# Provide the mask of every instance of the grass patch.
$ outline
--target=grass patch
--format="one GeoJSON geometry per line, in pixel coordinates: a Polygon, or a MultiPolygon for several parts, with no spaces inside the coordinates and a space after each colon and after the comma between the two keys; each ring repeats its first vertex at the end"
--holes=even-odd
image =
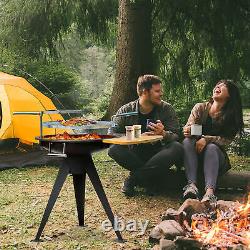
{"type": "Polygon", "coordinates": [[[250,157],[243,156],[239,156],[235,154],[230,154],[229,156],[231,164],[233,170],[242,171],[250,171],[250,157]]]}
{"type": "MultiPolygon", "coordinates": [[[[35,236],[58,170],[57,168],[48,166],[36,168],[14,169],[2,171],[0,173],[0,249],[114,249],[150,249],[151,247],[148,242],[148,236],[150,231],[160,220],[162,214],[168,207],[178,208],[182,202],[180,193],[176,192],[166,192],[160,195],[152,197],[146,195],[142,192],[137,197],[127,198],[121,194],[120,189],[122,183],[127,173],[107,156],[107,151],[95,153],[93,158],[102,181],[106,193],[114,213],[118,216],[126,221],[130,219],[141,220],[151,220],[144,236],[136,232],[130,232],[126,231],[121,234],[128,241],[123,244],[114,242],[115,236],[114,231],[104,232],[101,227],[102,221],[107,219],[106,215],[88,179],[87,181],[86,192],[85,221],[87,226],[83,228],[77,226],[77,219],[72,180],[73,179],[69,176],[56,203],[45,228],[43,237],[44,241],[39,243],[31,242],[35,236]]],[[[236,167],[237,170],[250,170],[249,158],[245,158],[236,156],[230,156],[232,162],[236,167]]],[[[235,194],[230,198],[237,199],[243,194],[235,194]]]]}

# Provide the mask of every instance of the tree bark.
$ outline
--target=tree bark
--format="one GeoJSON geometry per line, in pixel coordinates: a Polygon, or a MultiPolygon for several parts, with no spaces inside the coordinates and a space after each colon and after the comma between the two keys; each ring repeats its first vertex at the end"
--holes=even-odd
{"type": "Polygon", "coordinates": [[[150,0],[144,0],[132,2],[131,0],[119,0],[118,36],[117,40],[116,59],[116,68],[115,81],[109,106],[106,114],[103,118],[107,119],[117,111],[119,107],[128,102],[137,98],[136,85],[138,76],[145,74],[153,74],[153,63],[152,61],[153,57],[152,34],[152,21],[151,17],[152,11],[152,4],[150,0]]]}

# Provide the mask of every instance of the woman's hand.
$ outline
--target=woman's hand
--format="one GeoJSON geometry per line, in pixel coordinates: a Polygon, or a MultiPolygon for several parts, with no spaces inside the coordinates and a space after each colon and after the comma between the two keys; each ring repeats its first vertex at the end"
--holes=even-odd
{"type": "Polygon", "coordinates": [[[191,135],[191,126],[187,126],[183,128],[183,133],[185,137],[190,137],[191,135]]]}
{"type": "Polygon", "coordinates": [[[148,132],[147,133],[147,134],[156,135],[164,135],[165,131],[164,130],[164,126],[160,120],[157,120],[156,123],[152,123],[148,124],[148,128],[152,131],[148,132]]]}
{"type": "Polygon", "coordinates": [[[202,138],[197,141],[196,142],[196,149],[197,153],[201,153],[205,147],[206,145],[206,140],[203,138],[202,138]]]}

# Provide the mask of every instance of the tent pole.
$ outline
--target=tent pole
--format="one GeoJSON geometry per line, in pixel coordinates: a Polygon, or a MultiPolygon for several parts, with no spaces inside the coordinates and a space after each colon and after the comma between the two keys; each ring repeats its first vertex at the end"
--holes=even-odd
{"type": "Polygon", "coordinates": [[[42,110],[40,113],[40,138],[44,137],[43,136],[43,123],[42,125],[43,121],[43,114],[44,114],[42,110]]]}

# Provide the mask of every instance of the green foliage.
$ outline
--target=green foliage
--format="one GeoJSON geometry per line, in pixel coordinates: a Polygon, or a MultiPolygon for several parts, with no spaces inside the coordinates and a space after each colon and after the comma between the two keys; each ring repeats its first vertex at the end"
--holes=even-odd
{"type": "Polygon", "coordinates": [[[243,105],[245,107],[250,107],[250,80],[245,80],[247,81],[244,81],[240,87],[241,96],[243,105]]]}
{"type": "Polygon", "coordinates": [[[62,40],[63,35],[76,28],[82,37],[92,35],[95,39],[108,42],[109,40],[106,35],[113,32],[113,28],[110,22],[117,16],[117,1],[113,0],[87,0],[83,1],[55,0],[51,1],[51,0],[42,1],[36,0],[1,0],[0,17],[0,36],[2,41],[9,46],[18,50],[26,51],[27,55],[33,58],[43,55],[47,57],[49,55],[56,56],[57,52],[56,47],[58,40],[62,40]]]}
{"type": "MultiPolygon", "coordinates": [[[[58,94],[62,93],[69,92],[73,86],[74,85],[76,84],[77,80],[73,72],[69,71],[64,65],[58,64],[52,64],[54,63],[46,64],[42,63],[38,62],[40,63],[34,63],[31,65],[27,66],[27,71],[30,72],[35,75],[37,79],[38,79],[42,82],[46,83],[46,85],[54,94],[58,94]]],[[[27,79],[34,84],[38,89],[41,89],[42,87],[38,82],[34,81],[35,80],[31,78],[27,79]]],[[[45,93],[49,95],[49,93],[45,90],[43,90],[45,93]]]]}
{"type": "Polygon", "coordinates": [[[70,26],[72,22],[73,7],[72,1],[65,0],[61,1],[44,1],[17,0],[13,1],[2,1],[3,8],[1,12],[1,21],[2,37],[11,45],[17,49],[21,49],[28,53],[29,56],[33,57],[43,51],[43,53],[47,53],[47,49],[49,49],[50,53],[55,53],[54,47],[53,45],[70,26]]]}
{"type": "Polygon", "coordinates": [[[6,49],[8,48],[0,47],[0,70],[3,70],[5,66],[6,68],[8,64],[9,70],[13,69],[14,65],[14,55],[11,50],[6,49]]]}
{"type": "Polygon", "coordinates": [[[20,56],[20,57],[12,53],[2,53],[6,50],[2,50],[0,68],[1,71],[11,74],[23,77],[26,79],[36,88],[53,100],[54,104],[59,108],[65,108],[59,103],[62,102],[66,108],[74,108],[76,105],[75,97],[72,93],[76,93],[74,92],[75,86],[80,85],[80,80],[76,72],[64,65],[57,62],[35,61],[28,61],[28,58],[20,56]],[[58,103],[57,96],[60,100],[58,103]],[[46,87],[42,86],[45,85],[46,87]]]}
{"type": "MultiPolygon", "coordinates": [[[[250,72],[249,60],[250,52],[249,48],[250,32],[250,2],[242,0],[238,1],[231,0],[219,1],[153,0],[152,5],[152,27],[155,70],[165,81],[165,99],[174,104],[178,112],[185,112],[196,103],[208,99],[215,83],[221,78],[231,78],[237,81],[240,86],[244,105],[249,106],[250,88],[248,83],[250,72]]],[[[7,60],[2,61],[13,61],[8,65],[14,65],[18,68],[29,68],[30,58],[38,58],[42,54],[47,61],[51,61],[51,56],[64,63],[80,76],[81,82],[77,88],[81,90],[81,94],[74,92],[79,98],[74,97],[75,105],[81,107],[80,102],[90,112],[96,112],[105,108],[109,99],[111,86],[107,85],[107,91],[105,92],[105,85],[110,77],[102,73],[110,66],[94,63],[102,58],[94,59],[95,55],[90,55],[91,48],[95,44],[109,44],[114,47],[117,24],[118,0],[87,0],[83,1],[55,0],[38,1],[24,0],[1,0],[0,5],[0,33],[2,53],[7,60]],[[64,48],[68,49],[71,53],[63,52],[64,48]],[[105,93],[99,96],[98,92],[105,93]],[[55,57],[59,55],[63,58],[55,57]],[[96,99],[93,103],[91,99],[96,99]],[[91,108],[87,106],[91,103],[91,108]]],[[[54,87],[49,84],[54,91],[62,89],[64,80],[59,78],[54,87]]],[[[111,66],[108,70],[111,80],[114,75],[114,65],[108,60],[111,66]]],[[[129,2],[142,4],[149,0],[133,0],[129,2]]],[[[110,50],[104,53],[109,54],[110,50]]]]}
{"type": "Polygon", "coordinates": [[[90,46],[90,42],[88,39],[84,40],[80,40],[76,33],[74,33],[64,38],[64,49],[60,49],[61,61],[66,65],[76,71],[81,82],[75,88],[75,104],[86,113],[90,113],[100,119],[106,111],[112,90],[114,80],[115,62],[115,51],[112,49],[94,46],[90,46]]]}
{"type": "Polygon", "coordinates": [[[17,70],[17,68],[24,68],[24,64],[25,65],[28,63],[30,63],[30,59],[26,56],[21,53],[21,51],[18,52],[14,51],[14,49],[6,47],[0,41],[0,70],[7,73],[14,74],[20,74],[20,71],[17,70]]]}
{"type": "Polygon", "coordinates": [[[64,37],[64,47],[58,46],[58,51],[60,54],[60,59],[47,61],[41,60],[30,60],[29,57],[13,52],[4,48],[0,50],[1,55],[0,70],[12,74],[22,76],[32,83],[37,88],[46,95],[51,98],[58,108],[63,108],[54,96],[37,81],[39,81],[46,85],[59,99],[63,103],[66,108],[75,109],[82,109],[85,114],[92,114],[98,118],[102,117],[106,110],[109,101],[114,80],[115,54],[114,50],[92,46],[90,40],[83,41],[79,39],[76,33],[64,37]],[[6,68],[2,65],[8,65],[6,68]]]}
{"type": "Polygon", "coordinates": [[[32,75],[36,77],[39,81],[43,83],[49,88],[51,92],[44,88],[38,81],[34,81],[34,77],[28,77],[28,79],[33,85],[35,87],[41,91],[46,95],[51,98],[57,107],[61,109],[68,108],[74,108],[78,105],[75,99],[75,88],[80,84],[80,80],[75,72],[71,70],[64,65],[56,63],[44,63],[38,62],[28,66],[26,70],[32,75]],[[60,101],[58,103],[57,97],[60,101]],[[62,107],[61,102],[63,105],[62,107]]]}
{"type": "Polygon", "coordinates": [[[118,14],[118,0],[86,0],[84,1],[77,1],[77,7],[75,12],[77,28],[81,36],[85,36],[91,34],[99,41],[107,42],[109,39],[107,35],[112,34],[113,30],[111,22],[115,20],[118,14]]]}
{"type": "Polygon", "coordinates": [[[250,156],[250,150],[249,152],[250,146],[250,134],[249,132],[245,132],[242,136],[237,136],[236,138],[230,146],[230,150],[240,156],[250,156]]]}
{"type": "Polygon", "coordinates": [[[198,99],[201,100],[207,97],[216,82],[220,79],[230,78],[239,82],[244,87],[244,79],[249,78],[250,72],[250,68],[247,62],[249,57],[249,46],[247,46],[250,36],[249,14],[250,4],[244,1],[196,1],[176,1],[169,0],[165,1],[155,1],[153,28],[156,60],[159,70],[159,74],[164,78],[168,85],[166,89],[170,96],[174,95],[170,92],[179,93],[178,100],[180,95],[186,97],[185,103],[194,102],[198,99]]]}

